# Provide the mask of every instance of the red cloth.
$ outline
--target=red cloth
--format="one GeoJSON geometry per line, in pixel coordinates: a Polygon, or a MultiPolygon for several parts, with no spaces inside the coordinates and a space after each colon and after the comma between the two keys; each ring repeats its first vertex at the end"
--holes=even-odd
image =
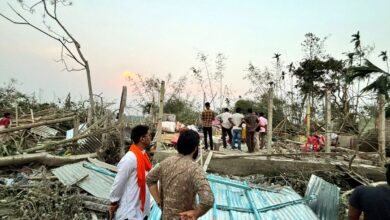
{"type": "Polygon", "coordinates": [[[137,159],[137,179],[138,185],[140,189],[140,193],[141,209],[142,213],[144,210],[146,194],[146,171],[150,171],[152,167],[152,165],[147,154],[142,152],[134,143],[130,148],[129,151],[133,152],[135,155],[137,159]]]}
{"type": "Polygon", "coordinates": [[[11,123],[11,119],[7,118],[2,118],[0,121],[0,127],[2,125],[6,127],[11,123]]]}

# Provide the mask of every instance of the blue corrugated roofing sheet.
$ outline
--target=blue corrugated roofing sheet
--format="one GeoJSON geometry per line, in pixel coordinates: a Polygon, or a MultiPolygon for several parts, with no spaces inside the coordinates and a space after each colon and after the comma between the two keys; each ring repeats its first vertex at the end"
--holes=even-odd
{"type": "Polygon", "coordinates": [[[340,193],[340,188],[333,184],[327,182],[321,178],[314,175],[312,175],[310,179],[306,190],[305,195],[315,195],[318,199],[307,202],[311,208],[317,215],[321,220],[338,220],[340,193]]]}
{"type": "Polygon", "coordinates": [[[93,166],[93,164],[84,161],[76,163],[62,166],[58,168],[52,170],[52,173],[65,185],[71,185],[75,184],[91,194],[95,196],[100,198],[109,199],[110,190],[112,185],[114,181],[114,177],[101,173],[83,166],[84,163],[89,166],[93,166]]]}
{"type": "MultiPolygon", "coordinates": [[[[208,175],[208,179],[212,189],[215,199],[214,207],[207,212],[200,220],[235,219],[239,220],[252,219],[264,219],[281,220],[285,219],[314,220],[318,218],[312,210],[306,205],[306,201],[314,199],[310,196],[304,199],[289,187],[282,187],[277,190],[273,189],[260,188],[255,188],[249,187],[246,183],[213,175],[208,175]]],[[[161,216],[161,211],[157,206],[153,206],[150,218],[152,220],[159,220],[161,216]]]]}

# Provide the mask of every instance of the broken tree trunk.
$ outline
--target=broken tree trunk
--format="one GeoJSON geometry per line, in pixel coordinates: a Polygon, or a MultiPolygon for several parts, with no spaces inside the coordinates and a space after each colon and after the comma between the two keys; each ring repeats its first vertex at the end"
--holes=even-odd
{"type": "Polygon", "coordinates": [[[379,94],[378,97],[378,109],[379,107],[378,121],[379,125],[378,126],[378,144],[379,158],[379,162],[382,167],[385,164],[386,160],[386,148],[385,125],[385,100],[385,95],[381,94],[379,94]]]}
{"type": "MultiPolygon", "coordinates": [[[[124,110],[126,105],[127,93],[127,87],[125,86],[123,86],[122,90],[120,106],[118,115],[118,119],[119,123],[124,124],[124,110]]],[[[120,157],[122,157],[125,155],[124,142],[124,127],[121,127],[120,130],[120,151],[120,157]]]]}
{"type": "Polygon", "coordinates": [[[269,155],[271,154],[272,140],[272,132],[273,114],[273,85],[271,82],[269,90],[268,111],[268,116],[267,133],[267,154],[269,155]]]}
{"type": "Polygon", "coordinates": [[[52,120],[47,121],[43,122],[34,123],[26,125],[15,127],[10,128],[2,130],[0,130],[0,134],[17,131],[27,129],[44,125],[53,124],[67,121],[72,120],[75,118],[73,117],[68,117],[64,118],[52,120]]]}
{"type": "Polygon", "coordinates": [[[47,153],[36,153],[34,154],[29,154],[10,156],[0,158],[0,167],[5,166],[11,166],[25,164],[33,162],[39,162],[46,165],[51,166],[59,166],[64,164],[77,162],[92,157],[97,157],[96,153],[79,155],[69,156],[65,157],[61,156],[57,156],[51,155],[47,153]]]}
{"type": "Polygon", "coordinates": [[[156,133],[157,149],[158,150],[159,150],[163,147],[161,139],[162,128],[162,124],[163,112],[164,104],[165,86],[165,81],[162,81],[161,84],[160,93],[159,108],[158,121],[157,119],[158,124],[156,133]]]}

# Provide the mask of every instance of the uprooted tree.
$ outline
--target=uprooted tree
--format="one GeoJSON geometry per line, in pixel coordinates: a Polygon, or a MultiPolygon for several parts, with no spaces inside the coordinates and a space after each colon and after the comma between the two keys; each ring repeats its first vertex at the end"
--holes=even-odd
{"type": "Polygon", "coordinates": [[[53,40],[58,41],[61,46],[61,51],[60,58],[56,61],[61,63],[65,66],[65,70],[69,72],[74,71],[85,71],[87,78],[89,97],[90,107],[88,117],[88,122],[91,123],[95,118],[93,92],[91,80],[91,76],[89,64],[87,60],[84,56],[81,50],[81,45],[65,26],[58,16],[57,12],[58,6],[68,6],[72,5],[72,2],[65,0],[42,0],[36,1],[32,4],[30,4],[26,1],[19,0],[21,8],[20,10],[16,10],[12,5],[8,3],[9,8],[13,11],[17,18],[18,19],[14,19],[1,13],[0,16],[15,24],[28,26],[40,32],[53,40]],[[34,24],[25,17],[23,13],[35,14],[37,10],[41,10],[43,15],[42,25],[34,24]],[[69,61],[72,61],[74,65],[70,65],[69,61]]]}

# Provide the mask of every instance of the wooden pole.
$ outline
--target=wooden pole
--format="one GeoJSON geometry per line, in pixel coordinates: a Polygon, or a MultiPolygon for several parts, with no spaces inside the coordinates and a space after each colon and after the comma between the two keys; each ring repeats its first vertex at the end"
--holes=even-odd
{"type": "MultiPolygon", "coordinates": [[[[273,85],[272,82],[269,89],[268,112],[268,117],[267,134],[267,155],[271,155],[272,141],[272,135],[273,111],[273,85]]],[[[270,159],[270,156],[266,158],[270,159]]]]}
{"type": "Polygon", "coordinates": [[[310,134],[310,130],[311,124],[310,126],[311,120],[311,111],[310,96],[306,99],[308,100],[307,102],[306,117],[306,137],[308,137],[312,134],[310,134]]]}
{"type": "Polygon", "coordinates": [[[330,90],[328,86],[326,89],[325,101],[326,113],[326,126],[325,146],[325,151],[326,153],[330,153],[331,137],[331,131],[332,133],[331,126],[331,111],[330,94],[330,90]]]}
{"type": "Polygon", "coordinates": [[[163,113],[164,105],[165,85],[165,81],[162,81],[161,84],[160,92],[159,109],[158,119],[157,121],[158,123],[156,135],[157,139],[157,150],[160,150],[162,146],[161,135],[162,137],[162,120],[164,112],[163,113]]]}
{"type": "Polygon", "coordinates": [[[75,116],[73,122],[74,129],[73,132],[73,137],[76,137],[79,133],[79,126],[80,124],[78,116],[75,116]]]}
{"type": "Polygon", "coordinates": [[[16,122],[16,126],[20,125],[19,124],[19,121],[18,116],[19,118],[18,113],[18,104],[17,102],[15,109],[15,115],[16,119],[15,117],[16,122]]]}
{"type": "Polygon", "coordinates": [[[53,124],[62,122],[69,121],[74,119],[73,115],[72,117],[61,118],[61,119],[50,120],[43,122],[33,123],[26,125],[15,127],[10,128],[6,129],[0,130],[0,134],[17,131],[27,129],[44,125],[53,124]]]}
{"type": "MultiPolygon", "coordinates": [[[[123,85],[122,90],[121,99],[118,118],[118,122],[123,125],[124,121],[124,110],[126,105],[127,93],[127,87],[123,85]]],[[[124,128],[125,127],[121,126],[119,134],[120,136],[120,157],[123,157],[125,154],[124,137],[124,128]]]]}
{"type": "Polygon", "coordinates": [[[33,124],[35,122],[34,118],[34,114],[33,109],[30,109],[31,117],[33,124]]]}
{"type": "Polygon", "coordinates": [[[385,152],[386,147],[385,130],[386,130],[385,125],[385,95],[381,94],[379,94],[378,97],[379,110],[378,119],[378,144],[379,162],[382,167],[386,162],[386,150],[385,152]]]}

